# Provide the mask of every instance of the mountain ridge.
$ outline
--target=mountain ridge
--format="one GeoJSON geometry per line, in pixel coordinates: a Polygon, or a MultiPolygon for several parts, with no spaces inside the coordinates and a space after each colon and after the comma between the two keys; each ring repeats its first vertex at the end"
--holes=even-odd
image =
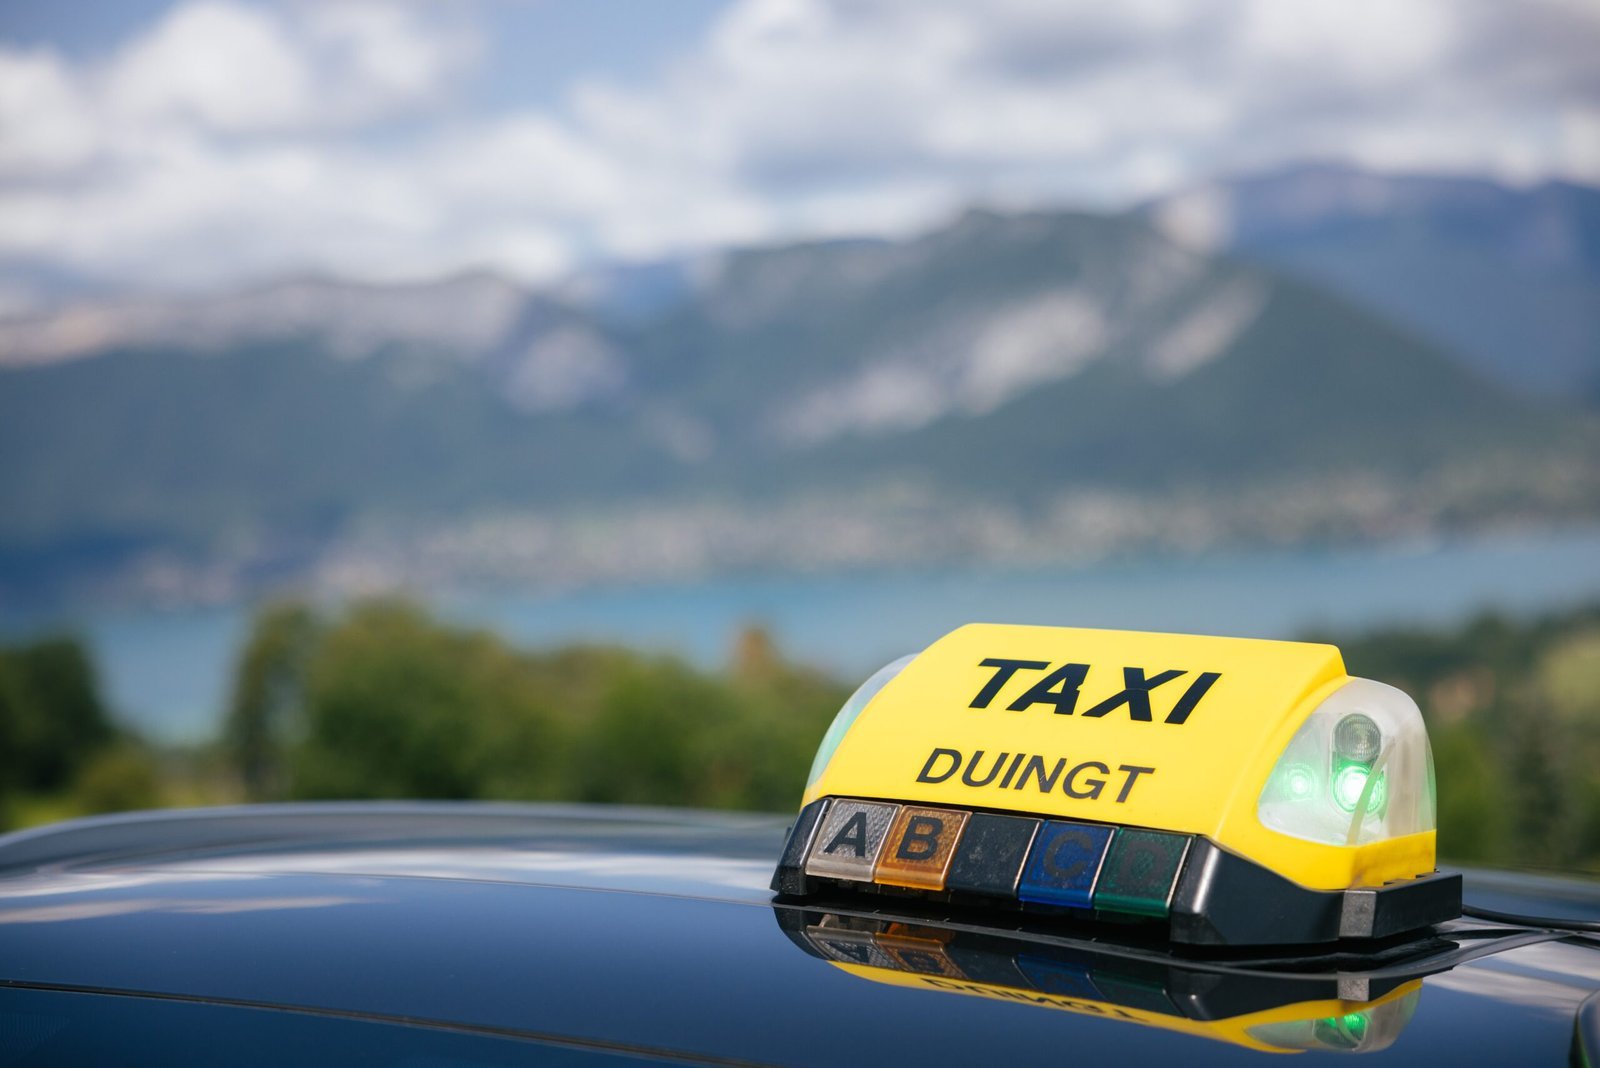
{"type": "Polygon", "coordinates": [[[1551,180],[1522,189],[1472,177],[1374,174],[1350,166],[1304,165],[1210,182],[1145,205],[1137,211],[1174,239],[1194,248],[1237,256],[1289,272],[1337,292],[1413,330],[1481,372],[1520,391],[1546,397],[1581,396],[1600,403],[1600,188],[1551,180]]]}
{"type": "Polygon", "coordinates": [[[76,545],[103,574],[221,572],[234,584],[336,568],[341,575],[485,574],[530,582],[594,573],[648,578],[661,568],[872,563],[912,550],[930,559],[1064,557],[1147,544],[1288,540],[1590,514],[1598,499],[1595,420],[1581,411],[1511,392],[1459,365],[1418,335],[1265,265],[1186,249],[1137,216],[1069,212],[968,213],[948,226],[902,242],[826,241],[729,252],[680,298],[643,317],[609,318],[578,301],[482,277],[431,288],[268,289],[145,327],[140,344],[0,369],[0,589],[64,584],[85,567],[76,545]],[[446,546],[479,545],[472,560],[446,546]],[[485,321],[451,320],[482,307],[485,321]]]}

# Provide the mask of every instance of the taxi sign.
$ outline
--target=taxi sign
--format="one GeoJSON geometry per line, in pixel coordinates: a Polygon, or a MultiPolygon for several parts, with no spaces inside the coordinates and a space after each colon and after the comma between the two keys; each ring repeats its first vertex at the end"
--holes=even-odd
{"type": "Polygon", "coordinates": [[[823,740],[774,888],[795,895],[835,881],[979,898],[1014,906],[1171,920],[1174,938],[1196,942],[1317,941],[1392,933],[1459,914],[1459,877],[1434,874],[1435,833],[1432,765],[1420,711],[1400,690],[1346,674],[1338,649],[1322,644],[1044,627],[970,625],[878,673],[849,700],[823,740]],[[1237,895],[1266,893],[1300,902],[1297,921],[1266,930],[1237,895]]]}

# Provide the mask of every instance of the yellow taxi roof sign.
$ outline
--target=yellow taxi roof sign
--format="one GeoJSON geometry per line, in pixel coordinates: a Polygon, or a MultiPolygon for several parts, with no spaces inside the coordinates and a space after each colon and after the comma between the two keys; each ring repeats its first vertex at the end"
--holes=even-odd
{"type": "MultiPolygon", "coordinates": [[[[1332,802],[1318,810],[1323,829],[1307,836],[1278,816],[1300,810],[1270,805],[1272,775],[1305,734],[1311,716],[1352,681],[1335,646],[1310,643],[1053,627],[972,624],[951,632],[905,664],[843,727],[831,754],[822,755],[804,801],[845,797],[1017,813],[1202,836],[1305,887],[1330,890],[1373,885],[1432,871],[1434,853],[1430,764],[1425,829],[1386,837],[1359,829],[1377,805],[1400,805],[1402,798],[1385,793],[1403,769],[1370,761],[1352,770],[1331,765],[1326,742],[1291,773],[1325,784],[1330,796],[1354,812],[1353,818],[1332,802]]],[[[1421,777],[1416,760],[1427,760],[1424,734],[1419,757],[1408,757],[1407,780],[1421,777]]],[[[1341,716],[1358,729],[1374,718],[1358,711],[1341,716]]]]}

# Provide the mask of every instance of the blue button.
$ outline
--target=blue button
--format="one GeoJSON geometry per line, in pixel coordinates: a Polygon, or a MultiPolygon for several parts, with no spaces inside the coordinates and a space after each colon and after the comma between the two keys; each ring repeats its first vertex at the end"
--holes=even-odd
{"type": "Polygon", "coordinates": [[[1024,869],[1018,889],[1018,896],[1022,901],[1089,909],[1097,876],[1114,830],[1110,827],[1061,821],[1046,821],[1036,838],[1024,869]]]}

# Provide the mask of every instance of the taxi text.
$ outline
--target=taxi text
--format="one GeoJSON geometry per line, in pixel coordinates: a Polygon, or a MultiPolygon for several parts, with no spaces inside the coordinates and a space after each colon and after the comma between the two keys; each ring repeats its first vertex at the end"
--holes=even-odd
{"type": "MultiPolygon", "coordinates": [[[[1046,672],[1006,706],[1007,711],[1023,711],[1038,705],[1051,706],[1056,714],[1098,718],[1124,710],[1132,721],[1153,722],[1151,692],[1191,674],[1180,668],[1152,672],[1140,667],[1121,667],[1120,688],[1077,712],[1081,692],[1092,671],[1090,664],[1069,662],[1053,668],[1049,661],[991,657],[980,660],[979,667],[992,669],[992,674],[968,704],[971,709],[986,709],[1019,672],[1046,672]]],[[[1161,721],[1171,725],[1184,725],[1199,703],[1221,677],[1219,672],[1196,672],[1185,688],[1170,687],[1174,702],[1161,721]]],[[[1110,672],[1100,671],[1097,678],[1110,672]]]]}

